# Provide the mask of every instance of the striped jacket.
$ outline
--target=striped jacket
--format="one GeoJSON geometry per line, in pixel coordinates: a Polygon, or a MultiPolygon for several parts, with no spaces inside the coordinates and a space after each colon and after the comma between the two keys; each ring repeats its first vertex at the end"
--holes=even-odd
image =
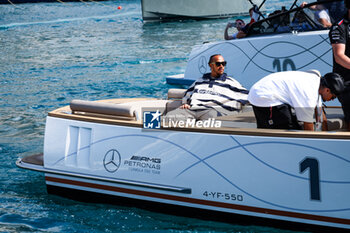
{"type": "Polygon", "coordinates": [[[186,92],[182,100],[183,104],[188,104],[191,106],[190,110],[214,109],[223,115],[228,115],[235,111],[239,111],[241,109],[242,105],[248,103],[247,98],[248,94],[248,90],[243,87],[239,82],[232,78],[227,76],[225,73],[216,79],[212,78],[210,73],[205,73],[203,77],[194,82],[186,92]]]}

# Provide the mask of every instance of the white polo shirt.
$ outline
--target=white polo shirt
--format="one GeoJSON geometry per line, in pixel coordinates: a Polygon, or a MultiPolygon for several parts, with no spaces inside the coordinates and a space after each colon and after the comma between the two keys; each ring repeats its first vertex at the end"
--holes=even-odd
{"type": "Polygon", "coordinates": [[[295,109],[296,115],[298,120],[304,122],[314,122],[314,111],[316,106],[321,107],[322,103],[321,99],[319,95],[320,77],[315,72],[293,71],[287,71],[285,72],[281,72],[270,74],[263,78],[253,85],[249,92],[248,100],[252,105],[260,107],[266,107],[275,106],[283,104],[288,104],[295,109]]]}

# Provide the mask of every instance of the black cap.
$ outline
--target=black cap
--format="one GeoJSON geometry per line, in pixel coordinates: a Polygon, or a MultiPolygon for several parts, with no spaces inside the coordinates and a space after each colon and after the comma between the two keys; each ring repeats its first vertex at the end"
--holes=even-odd
{"type": "Polygon", "coordinates": [[[344,83],[343,79],[339,74],[335,73],[326,73],[321,79],[321,84],[326,87],[330,89],[330,90],[333,94],[338,95],[343,92],[344,88],[344,83]]]}

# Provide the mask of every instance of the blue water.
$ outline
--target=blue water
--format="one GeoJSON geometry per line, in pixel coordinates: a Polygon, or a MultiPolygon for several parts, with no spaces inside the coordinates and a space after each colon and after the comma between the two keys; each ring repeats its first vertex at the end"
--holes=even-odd
{"type": "MultiPolygon", "coordinates": [[[[90,100],[126,97],[165,97],[168,88],[172,87],[165,83],[166,76],[184,72],[189,53],[194,45],[209,41],[222,40],[225,24],[233,19],[144,24],[141,19],[140,0],[124,0],[124,1],[49,3],[10,5],[0,5],[0,232],[252,232],[289,232],[278,228],[221,223],[182,217],[176,217],[135,208],[98,204],[83,203],[47,194],[43,174],[17,168],[15,162],[17,158],[42,152],[46,112],[68,104],[73,99],[83,99],[90,100]],[[116,8],[122,6],[121,11],[116,8]]],[[[273,5],[280,1],[274,0],[267,8],[272,9],[273,5]]]]}

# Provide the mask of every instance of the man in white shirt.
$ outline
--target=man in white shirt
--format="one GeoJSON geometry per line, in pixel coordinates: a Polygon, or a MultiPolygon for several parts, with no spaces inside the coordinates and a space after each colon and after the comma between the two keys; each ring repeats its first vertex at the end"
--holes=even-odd
{"type": "MultiPolygon", "coordinates": [[[[331,18],[330,18],[328,9],[322,4],[316,4],[318,5],[313,5],[309,7],[309,9],[315,11],[314,16],[315,14],[315,19],[316,19],[318,24],[322,27],[326,28],[330,28],[332,25],[331,18]]],[[[299,6],[302,8],[304,8],[307,3],[308,2],[304,2],[299,6]]]]}
{"type": "Polygon", "coordinates": [[[328,9],[324,9],[326,8],[318,10],[315,14],[315,17],[320,25],[325,28],[330,28],[332,25],[331,20],[330,18],[328,9]]]}
{"type": "Polygon", "coordinates": [[[344,90],[344,86],[343,79],[337,73],[329,73],[322,77],[319,72],[315,70],[309,71],[290,71],[274,73],[266,76],[253,85],[249,92],[248,101],[252,104],[257,123],[258,128],[285,129],[301,129],[299,122],[303,122],[303,130],[315,130],[315,125],[322,124],[322,130],[327,130],[326,119],[322,109],[322,101],[328,101],[332,100],[344,90]]]}

